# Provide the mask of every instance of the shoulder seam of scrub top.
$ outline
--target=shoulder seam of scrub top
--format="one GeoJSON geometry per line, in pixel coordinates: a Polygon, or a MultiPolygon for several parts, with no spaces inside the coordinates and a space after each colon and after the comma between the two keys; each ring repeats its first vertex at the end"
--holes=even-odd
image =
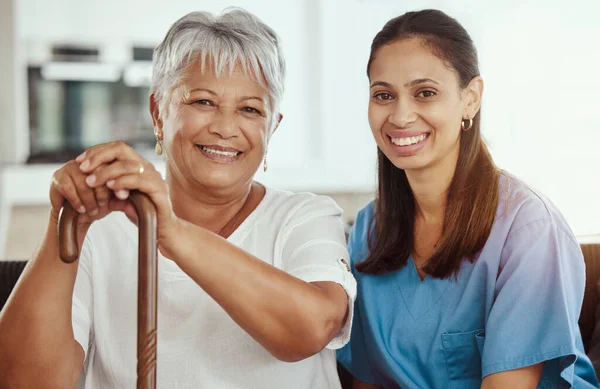
{"type": "Polygon", "coordinates": [[[556,224],[552,222],[550,215],[547,217],[541,218],[531,221],[520,227],[516,230],[511,232],[507,235],[507,243],[509,237],[528,227],[530,227],[534,224],[537,224],[541,222],[548,222],[561,237],[566,237],[573,244],[579,245],[579,243],[573,238],[572,234],[568,233],[561,226],[556,224]]]}

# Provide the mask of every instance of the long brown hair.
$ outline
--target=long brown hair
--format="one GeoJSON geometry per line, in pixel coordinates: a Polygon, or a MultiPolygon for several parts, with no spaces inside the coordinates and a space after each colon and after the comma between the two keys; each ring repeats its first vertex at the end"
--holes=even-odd
{"type": "MultiPolygon", "coordinates": [[[[436,249],[423,268],[426,273],[436,278],[447,278],[458,275],[463,258],[474,262],[477,253],[482,249],[489,236],[495,218],[498,201],[498,185],[499,173],[482,138],[480,129],[481,115],[480,111],[474,116],[472,126],[468,132],[461,131],[459,155],[455,172],[448,189],[445,213],[441,236],[436,249]]],[[[369,236],[370,254],[366,260],[355,265],[361,273],[380,274],[397,270],[405,266],[413,248],[416,207],[413,194],[404,171],[395,167],[382,151],[378,149],[378,187],[374,217],[369,236]]],[[[457,73],[461,89],[465,88],[473,78],[479,75],[477,55],[472,39],[465,30],[456,20],[437,10],[424,10],[416,12],[410,12],[389,21],[373,40],[367,70],[367,76],[378,49],[385,45],[402,39],[416,37],[422,39],[437,57],[442,60],[457,73]]]]}

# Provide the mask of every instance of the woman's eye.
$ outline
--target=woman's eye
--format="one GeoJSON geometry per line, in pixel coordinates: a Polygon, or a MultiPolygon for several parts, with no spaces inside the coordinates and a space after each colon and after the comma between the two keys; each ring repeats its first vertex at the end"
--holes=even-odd
{"type": "Polygon", "coordinates": [[[384,92],[382,93],[378,93],[374,95],[374,98],[377,100],[390,100],[394,97],[389,93],[384,92]]]}
{"type": "Polygon", "coordinates": [[[212,101],[208,100],[207,100],[201,99],[203,100],[198,100],[193,103],[195,104],[208,106],[212,106],[213,105],[212,101]]]}
{"type": "Polygon", "coordinates": [[[251,107],[246,107],[242,108],[242,111],[255,114],[261,114],[261,112],[255,108],[251,107]]]}
{"type": "Polygon", "coordinates": [[[427,90],[425,90],[420,92],[416,95],[419,97],[427,98],[435,96],[437,94],[433,91],[427,90]]]}

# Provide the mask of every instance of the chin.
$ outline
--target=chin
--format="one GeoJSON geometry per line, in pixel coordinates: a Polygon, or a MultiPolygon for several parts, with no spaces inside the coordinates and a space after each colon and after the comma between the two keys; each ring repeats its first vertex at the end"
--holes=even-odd
{"type": "Polygon", "coordinates": [[[204,187],[216,190],[226,190],[239,187],[253,181],[254,175],[249,171],[245,169],[240,169],[240,166],[235,168],[225,169],[209,169],[199,170],[194,176],[197,182],[204,187]]]}
{"type": "Polygon", "coordinates": [[[428,165],[424,164],[414,163],[393,163],[395,167],[406,172],[415,171],[420,171],[426,168],[427,168],[428,165]]]}
{"type": "Polygon", "coordinates": [[[423,154],[418,154],[410,156],[404,156],[392,155],[391,158],[387,155],[388,158],[396,168],[407,171],[415,170],[414,171],[426,169],[428,167],[432,165],[432,160],[423,154]]]}
{"type": "Polygon", "coordinates": [[[212,172],[205,172],[201,173],[201,175],[196,177],[196,180],[203,186],[218,189],[223,189],[232,187],[239,183],[240,179],[237,178],[225,171],[216,172],[214,171],[212,172]]]}

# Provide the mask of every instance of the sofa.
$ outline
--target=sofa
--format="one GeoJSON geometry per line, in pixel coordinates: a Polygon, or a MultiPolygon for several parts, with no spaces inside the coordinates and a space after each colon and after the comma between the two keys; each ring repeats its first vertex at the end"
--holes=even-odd
{"type": "MultiPolygon", "coordinates": [[[[600,324],[600,310],[598,306],[600,302],[600,243],[588,243],[580,245],[585,259],[586,269],[586,282],[584,299],[579,321],[579,325],[585,349],[594,364],[597,373],[600,377],[600,324]]],[[[26,261],[0,261],[0,312],[3,307],[25,266],[26,261]]],[[[338,365],[338,369],[343,389],[351,388],[351,378],[342,366],[338,365]]]]}
{"type": "Polygon", "coordinates": [[[600,377],[600,276],[600,243],[589,243],[581,245],[585,260],[586,266],[586,282],[584,298],[582,309],[579,320],[579,325],[585,349],[595,368],[597,376],[600,377]]]}

